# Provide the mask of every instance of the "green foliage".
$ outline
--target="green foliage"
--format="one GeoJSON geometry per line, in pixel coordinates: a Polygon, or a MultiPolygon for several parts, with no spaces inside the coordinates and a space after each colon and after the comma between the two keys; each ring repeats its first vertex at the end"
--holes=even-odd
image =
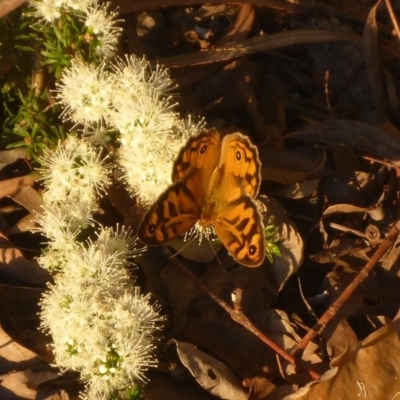
{"type": "Polygon", "coordinates": [[[127,388],[118,392],[114,392],[109,394],[109,396],[110,400],[137,400],[140,398],[141,392],[139,386],[132,386],[134,387],[127,388]]]}
{"type": "Polygon", "coordinates": [[[264,228],[265,240],[266,247],[265,254],[271,264],[273,261],[273,255],[280,257],[282,257],[282,255],[278,246],[280,239],[278,233],[278,227],[273,225],[269,225],[264,228]]]}
{"type": "MultiPolygon", "coordinates": [[[[25,95],[19,87],[16,91],[19,101],[19,106],[14,114],[8,109],[8,115],[3,126],[3,134],[15,137],[12,143],[7,146],[7,148],[26,147],[26,157],[30,159],[34,158],[49,146],[53,147],[59,139],[64,139],[65,136],[62,128],[58,123],[58,115],[61,109],[57,106],[49,106],[48,101],[48,93],[45,89],[39,96],[33,90],[27,91],[25,95]]],[[[3,103],[7,108],[7,102],[3,103]]]]}
{"type": "Polygon", "coordinates": [[[1,43],[0,70],[0,100],[3,105],[0,115],[0,124],[3,128],[0,134],[0,148],[26,147],[26,158],[36,159],[46,147],[54,147],[59,140],[65,138],[64,128],[59,116],[61,111],[54,97],[55,83],[60,77],[64,68],[69,66],[72,59],[82,59],[98,65],[99,60],[95,50],[97,42],[90,34],[77,13],[62,12],[60,18],[54,23],[44,23],[36,19],[27,6],[24,10],[18,9],[0,21],[0,38],[8,38],[1,43]]]}

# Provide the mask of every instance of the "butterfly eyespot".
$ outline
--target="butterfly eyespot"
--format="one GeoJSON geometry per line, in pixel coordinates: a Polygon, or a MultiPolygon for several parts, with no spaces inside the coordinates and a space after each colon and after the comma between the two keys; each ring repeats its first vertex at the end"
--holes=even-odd
{"type": "Polygon", "coordinates": [[[200,154],[203,155],[206,151],[208,147],[205,143],[201,148],[200,150],[200,154]]]}
{"type": "Polygon", "coordinates": [[[242,158],[242,154],[238,149],[235,154],[236,160],[238,162],[240,162],[242,158]]]}
{"type": "Polygon", "coordinates": [[[148,228],[149,233],[152,234],[156,231],[156,225],[154,224],[150,224],[148,228]]]}
{"type": "Polygon", "coordinates": [[[258,248],[254,245],[250,245],[249,248],[249,253],[250,255],[254,255],[256,253],[257,249],[258,248]]]}

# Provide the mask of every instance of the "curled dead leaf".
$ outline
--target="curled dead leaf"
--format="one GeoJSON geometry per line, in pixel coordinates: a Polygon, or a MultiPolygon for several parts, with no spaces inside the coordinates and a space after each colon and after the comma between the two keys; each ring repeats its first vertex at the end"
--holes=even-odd
{"type": "Polygon", "coordinates": [[[201,386],[212,394],[221,398],[229,400],[246,400],[248,395],[242,386],[238,378],[229,367],[211,356],[201,351],[191,344],[175,340],[170,343],[174,343],[180,359],[201,386]]]}

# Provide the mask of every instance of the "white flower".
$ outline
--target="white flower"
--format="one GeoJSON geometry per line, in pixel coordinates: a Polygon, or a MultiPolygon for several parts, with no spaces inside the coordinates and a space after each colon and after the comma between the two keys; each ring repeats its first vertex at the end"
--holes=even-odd
{"type": "Polygon", "coordinates": [[[128,91],[119,85],[120,83],[116,81],[116,90],[113,102],[114,111],[110,117],[110,122],[120,131],[121,135],[120,140],[122,144],[128,143],[132,141],[148,148],[152,147],[160,140],[158,136],[171,135],[171,130],[179,116],[173,110],[174,105],[169,103],[168,99],[159,99],[155,93],[140,96],[137,91],[135,92],[130,89],[128,91]]]}
{"type": "Polygon", "coordinates": [[[73,136],[69,136],[68,140],[59,144],[56,150],[46,150],[40,161],[43,167],[38,170],[41,172],[41,178],[44,182],[46,186],[44,197],[48,199],[50,203],[68,201],[68,198],[77,202],[91,204],[95,197],[96,193],[101,193],[109,183],[109,168],[101,158],[100,152],[93,147],[86,141],[77,138],[73,136]]]}
{"type": "Polygon", "coordinates": [[[123,60],[119,59],[115,66],[114,87],[112,103],[113,110],[110,114],[108,122],[116,128],[120,133],[119,139],[121,146],[118,151],[118,159],[123,171],[122,179],[127,185],[130,192],[137,195],[144,206],[149,206],[170,183],[172,164],[179,150],[189,136],[200,130],[204,121],[193,122],[191,117],[182,121],[174,110],[175,104],[170,93],[174,85],[166,69],[158,65],[154,68],[145,60],[130,56],[123,60]]]}
{"type": "Polygon", "coordinates": [[[64,269],[68,262],[70,258],[70,254],[76,251],[77,245],[75,238],[70,235],[68,238],[67,235],[63,242],[57,241],[51,241],[43,254],[36,259],[41,267],[51,272],[56,272],[64,269]]]}
{"type": "Polygon", "coordinates": [[[37,10],[33,12],[32,11],[32,15],[38,18],[43,21],[47,22],[51,22],[60,18],[61,12],[62,2],[58,1],[50,0],[30,0],[29,3],[37,10]]]}
{"type": "Polygon", "coordinates": [[[164,146],[160,146],[165,150],[161,153],[159,148],[148,149],[139,151],[140,147],[136,147],[135,162],[132,162],[132,146],[123,146],[119,149],[118,154],[119,163],[123,168],[124,172],[122,179],[127,185],[132,194],[137,194],[142,204],[145,206],[152,204],[158,196],[171,182],[171,174],[173,161],[179,149],[185,141],[178,140],[174,141],[172,140],[166,141],[166,137],[159,137],[158,145],[164,142],[164,146]]]}
{"type": "Polygon", "coordinates": [[[72,247],[78,235],[82,229],[86,229],[88,226],[93,224],[92,215],[97,208],[95,203],[81,202],[76,200],[65,199],[65,202],[45,202],[42,206],[42,212],[37,216],[37,220],[41,228],[38,228],[45,236],[54,241],[58,242],[58,245],[72,247]]]}
{"type": "Polygon", "coordinates": [[[101,126],[89,126],[82,130],[82,135],[85,140],[91,143],[96,146],[107,146],[112,140],[115,135],[115,130],[113,130],[109,127],[101,126]]]}
{"type": "Polygon", "coordinates": [[[79,10],[85,12],[87,12],[88,7],[92,4],[94,0],[63,0],[63,3],[66,8],[70,8],[74,10],[79,10]]]}
{"type": "Polygon", "coordinates": [[[159,307],[150,305],[149,296],[141,296],[137,287],[131,292],[126,292],[123,296],[111,298],[108,306],[110,310],[109,314],[105,313],[97,316],[108,323],[109,329],[108,344],[105,358],[101,358],[101,370],[107,372],[100,374],[87,371],[88,385],[96,391],[103,391],[107,389],[115,389],[132,385],[139,380],[145,380],[144,372],[150,367],[154,367],[157,363],[153,355],[155,338],[154,333],[158,330],[163,319],[159,314],[159,307]],[[103,381],[105,376],[109,378],[107,382],[103,381]]]}
{"type": "Polygon", "coordinates": [[[92,393],[103,393],[134,386],[138,380],[144,380],[144,373],[148,368],[157,365],[153,355],[155,338],[154,334],[160,327],[160,323],[163,319],[159,314],[159,306],[151,306],[149,297],[140,295],[139,289],[129,290],[129,277],[123,266],[113,265],[109,257],[103,257],[98,249],[90,248],[86,250],[82,248],[70,261],[65,269],[55,276],[55,284],[50,286],[48,292],[44,294],[41,303],[42,328],[53,336],[55,361],[57,366],[80,371],[92,393]]]}
{"type": "Polygon", "coordinates": [[[70,12],[70,10],[77,11],[83,11],[87,10],[88,6],[94,0],[29,0],[29,3],[37,10],[32,13],[32,15],[46,22],[52,22],[60,18],[62,11],[70,12]]]}
{"type": "Polygon", "coordinates": [[[166,96],[176,87],[169,75],[169,71],[164,67],[158,64],[153,68],[145,58],[139,58],[132,55],[130,56],[126,56],[125,60],[117,59],[114,68],[116,74],[121,85],[126,85],[133,90],[131,92],[138,92],[138,98],[142,94],[147,95],[154,92],[160,96],[166,96]]]}
{"type": "Polygon", "coordinates": [[[106,391],[104,392],[94,391],[90,386],[86,387],[86,388],[84,393],[80,394],[80,399],[83,400],[111,400],[110,393],[106,391]]]}
{"type": "Polygon", "coordinates": [[[109,58],[113,57],[117,50],[117,44],[120,33],[122,29],[115,25],[120,21],[116,19],[117,13],[106,11],[110,4],[111,3],[104,3],[99,6],[98,0],[96,0],[92,6],[88,7],[87,12],[86,10],[85,24],[89,29],[89,33],[94,34],[98,41],[97,51],[99,55],[109,58]]]}
{"type": "Polygon", "coordinates": [[[140,143],[147,143],[147,147],[152,147],[153,139],[159,135],[171,134],[171,129],[178,117],[172,108],[176,105],[171,101],[171,97],[166,95],[168,91],[172,86],[172,82],[165,70],[159,67],[152,72],[152,68],[147,61],[131,56],[124,61],[119,59],[115,68],[113,100],[112,98],[113,110],[110,116],[110,122],[122,133],[121,143],[130,139],[123,136],[130,135],[137,136],[140,143]]]}
{"type": "Polygon", "coordinates": [[[59,102],[64,108],[62,114],[68,119],[70,119],[77,124],[82,124],[85,126],[93,126],[102,125],[110,112],[110,103],[113,97],[113,90],[114,88],[112,76],[104,70],[104,63],[97,67],[91,64],[87,64],[73,60],[70,67],[64,70],[60,80],[57,84],[57,98],[59,102]]]}
{"type": "Polygon", "coordinates": [[[176,126],[173,128],[174,132],[178,132],[182,136],[186,138],[197,135],[199,132],[205,128],[205,119],[201,118],[195,117],[189,114],[184,119],[180,119],[176,122],[176,126]]]}
{"type": "Polygon", "coordinates": [[[109,228],[101,227],[100,231],[97,234],[97,240],[91,245],[101,248],[105,254],[113,255],[114,259],[117,260],[126,266],[133,264],[127,261],[129,259],[143,251],[143,249],[136,249],[137,238],[134,238],[130,229],[126,230],[117,226],[116,230],[109,228]]]}
{"type": "Polygon", "coordinates": [[[169,135],[165,133],[164,135],[153,136],[153,141],[150,140],[149,136],[143,136],[148,143],[139,143],[139,138],[143,138],[138,134],[122,135],[125,140],[118,152],[118,160],[123,169],[123,174],[121,179],[127,184],[128,189],[132,194],[136,194],[142,204],[146,207],[152,204],[160,194],[171,182],[171,175],[173,162],[180,149],[187,140],[190,134],[199,131],[201,120],[199,126],[189,122],[188,129],[183,123],[180,125],[176,123],[173,128],[175,135],[169,135]],[[152,148],[148,145],[152,142],[152,148]],[[135,162],[131,162],[134,157],[135,162]]]}

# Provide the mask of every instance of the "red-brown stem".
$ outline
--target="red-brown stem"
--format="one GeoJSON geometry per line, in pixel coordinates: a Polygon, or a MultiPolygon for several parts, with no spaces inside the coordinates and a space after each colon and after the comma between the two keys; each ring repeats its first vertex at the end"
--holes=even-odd
{"type": "Polygon", "coordinates": [[[400,232],[400,220],[398,220],[391,229],[387,237],[382,242],[379,247],[365,266],[354,279],[346,288],[337,299],[320,318],[316,324],[312,327],[297,346],[292,350],[291,354],[296,354],[305,349],[309,342],[315,338],[319,332],[326,328],[327,324],[338,312],[355,291],[369,275],[369,274],[385,253],[393,244],[397,238],[400,232]]]}

